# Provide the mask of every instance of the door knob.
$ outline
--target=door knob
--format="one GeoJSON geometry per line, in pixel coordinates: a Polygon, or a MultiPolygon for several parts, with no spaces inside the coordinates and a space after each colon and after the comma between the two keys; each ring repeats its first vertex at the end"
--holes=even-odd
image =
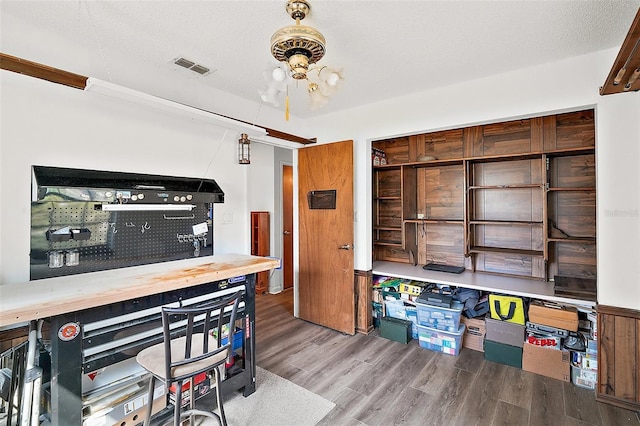
{"type": "Polygon", "coordinates": [[[350,244],[346,244],[341,246],[338,248],[344,250],[348,250],[352,249],[352,246],[350,244]]]}
{"type": "Polygon", "coordinates": [[[285,235],[289,235],[292,233],[289,231],[283,231],[283,234],[285,235]]]}

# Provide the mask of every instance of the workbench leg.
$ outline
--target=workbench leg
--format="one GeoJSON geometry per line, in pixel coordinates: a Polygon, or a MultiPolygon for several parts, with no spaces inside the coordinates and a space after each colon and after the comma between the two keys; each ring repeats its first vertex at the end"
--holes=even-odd
{"type": "Polygon", "coordinates": [[[245,311],[245,362],[245,384],[243,395],[246,397],[255,392],[256,386],[255,344],[255,297],[256,273],[247,275],[246,288],[245,311]]]}
{"type": "Polygon", "coordinates": [[[51,319],[51,422],[53,426],[65,426],[82,425],[82,332],[75,316],[71,314],[56,316],[51,319]]]}

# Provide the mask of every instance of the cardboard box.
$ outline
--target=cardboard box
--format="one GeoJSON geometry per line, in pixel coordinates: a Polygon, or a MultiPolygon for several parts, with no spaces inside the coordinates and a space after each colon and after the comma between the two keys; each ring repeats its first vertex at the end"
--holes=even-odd
{"type": "Polygon", "coordinates": [[[487,360],[519,368],[522,368],[522,361],[523,349],[520,347],[513,346],[485,339],[484,346],[484,358],[487,360]]]}
{"type": "Polygon", "coordinates": [[[390,340],[393,340],[405,344],[412,340],[412,328],[413,324],[412,321],[389,317],[383,317],[381,321],[380,332],[381,336],[390,340]]]}
{"type": "Polygon", "coordinates": [[[531,372],[562,381],[569,382],[571,378],[571,372],[570,355],[569,351],[555,349],[532,345],[525,342],[523,349],[522,369],[531,372]]]}
{"type": "Polygon", "coordinates": [[[529,321],[535,323],[571,331],[578,331],[578,326],[579,322],[577,309],[575,307],[565,306],[550,302],[535,300],[537,301],[532,301],[529,307],[529,321]]]}
{"type": "Polygon", "coordinates": [[[484,338],[486,333],[485,318],[467,318],[463,316],[461,319],[461,323],[466,327],[462,343],[463,347],[482,352],[484,352],[484,338]]]}
{"type": "Polygon", "coordinates": [[[497,320],[490,318],[486,318],[486,339],[491,341],[522,348],[525,340],[525,326],[515,323],[497,320]]]}

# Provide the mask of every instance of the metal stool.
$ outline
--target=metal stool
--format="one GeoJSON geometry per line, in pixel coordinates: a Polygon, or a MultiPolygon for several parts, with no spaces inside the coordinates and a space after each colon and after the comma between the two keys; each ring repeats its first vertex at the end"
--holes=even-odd
{"type": "Polygon", "coordinates": [[[174,425],[179,426],[181,418],[197,415],[216,418],[222,426],[226,426],[226,422],[221,395],[219,366],[223,365],[232,355],[232,345],[237,311],[242,292],[241,290],[231,296],[201,305],[192,307],[162,307],[162,315],[164,342],[142,350],[136,357],[137,362],[152,374],[149,387],[147,411],[145,425],[149,425],[152,409],[153,396],[156,379],[164,381],[167,391],[172,383],[176,384],[174,411],[174,425]],[[204,372],[212,372],[215,379],[216,397],[219,413],[195,409],[194,377],[204,372]],[[186,382],[190,382],[190,409],[182,413],[182,387],[186,382]],[[224,325],[228,327],[227,343],[221,344],[224,325]],[[215,337],[209,334],[216,331],[215,337]]]}

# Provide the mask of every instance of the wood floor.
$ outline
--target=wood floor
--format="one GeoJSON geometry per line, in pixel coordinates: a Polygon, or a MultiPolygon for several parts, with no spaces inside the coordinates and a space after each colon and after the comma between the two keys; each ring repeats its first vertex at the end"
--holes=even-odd
{"type": "Polygon", "coordinates": [[[290,290],[276,295],[258,295],[256,301],[256,353],[257,365],[336,403],[336,407],[321,421],[320,425],[388,425],[395,424],[418,425],[606,425],[640,425],[639,414],[596,402],[593,392],[573,385],[520,370],[516,368],[484,360],[483,353],[464,348],[457,357],[421,349],[414,340],[407,345],[381,338],[377,331],[369,335],[349,336],[293,317],[293,296],[290,290]]]}

